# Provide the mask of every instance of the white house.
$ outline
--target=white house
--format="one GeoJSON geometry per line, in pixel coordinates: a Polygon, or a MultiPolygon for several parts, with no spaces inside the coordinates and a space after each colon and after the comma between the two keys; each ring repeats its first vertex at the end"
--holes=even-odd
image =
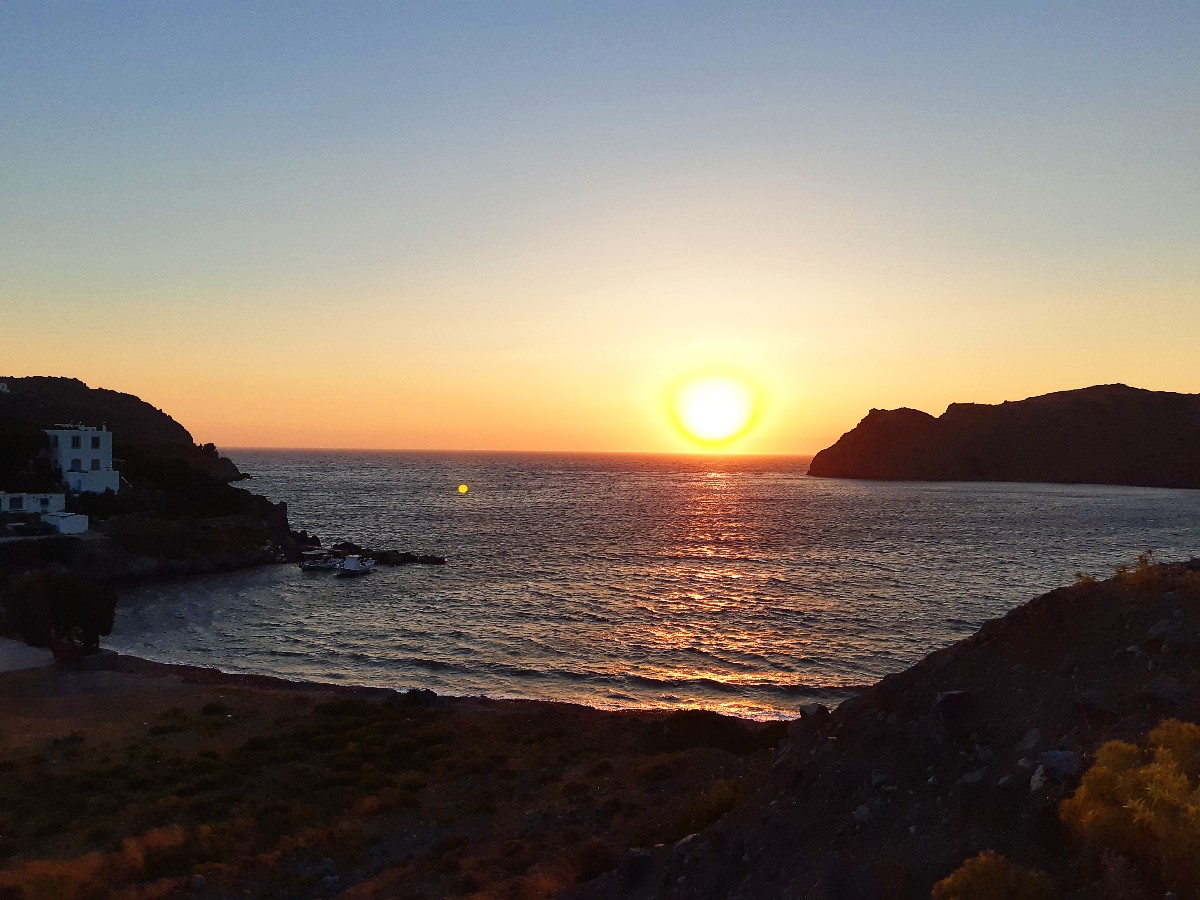
{"type": "Polygon", "coordinates": [[[49,452],[52,465],[60,471],[63,480],[73,493],[110,491],[119,491],[120,475],[112,466],[112,433],[104,427],[76,425],[61,425],[45,430],[50,442],[49,452]]]}
{"type": "Polygon", "coordinates": [[[62,513],[65,508],[65,495],[61,493],[15,492],[0,491],[0,512],[23,513],[37,514],[42,513],[62,513]]]}
{"type": "Polygon", "coordinates": [[[27,514],[38,515],[42,521],[51,524],[59,534],[80,534],[86,532],[90,526],[88,516],[82,514],[65,512],[66,495],[62,493],[0,491],[0,513],[27,514]]]}

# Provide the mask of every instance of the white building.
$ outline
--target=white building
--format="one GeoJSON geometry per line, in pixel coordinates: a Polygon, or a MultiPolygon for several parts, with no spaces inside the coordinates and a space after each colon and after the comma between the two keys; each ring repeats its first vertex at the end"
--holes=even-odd
{"type": "Polygon", "coordinates": [[[66,495],[62,493],[0,491],[0,513],[25,514],[38,515],[42,522],[50,523],[59,534],[82,534],[89,529],[89,520],[87,515],[65,512],[66,495]]]}
{"type": "Polygon", "coordinates": [[[52,465],[60,471],[63,480],[72,492],[102,492],[106,490],[118,491],[120,476],[112,467],[112,433],[103,427],[76,425],[59,425],[54,428],[45,430],[50,442],[49,452],[52,465]]]}
{"type": "Polygon", "coordinates": [[[0,512],[11,513],[28,513],[32,514],[47,513],[62,513],[65,509],[65,495],[61,493],[15,492],[0,491],[0,512]]]}

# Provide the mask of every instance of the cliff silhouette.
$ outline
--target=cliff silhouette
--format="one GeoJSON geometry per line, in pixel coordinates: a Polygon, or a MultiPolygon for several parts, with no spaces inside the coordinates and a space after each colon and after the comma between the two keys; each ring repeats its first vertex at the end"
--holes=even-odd
{"type": "Polygon", "coordinates": [[[134,395],[102,388],[92,388],[76,378],[31,376],[19,378],[0,378],[8,387],[8,393],[0,393],[0,430],[7,435],[23,435],[62,423],[79,423],[96,426],[105,425],[113,432],[114,456],[127,461],[135,467],[143,460],[178,460],[221,481],[237,480],[242,475],[230,460],[220,456],[211,444],[197,445],[188,430],[168,414],[134,395]]]}
{"type": "Polygon", "coordinates": [[[874,409],[852,430],[814,457],[808,473],[815,476],[866,479],[1045,482],[1112,484],[1200,489],[1200,395],[1153,391],[1113,383],[996,404],[952,403],[940,417],[909,408],[886,410],[874,409]]]}

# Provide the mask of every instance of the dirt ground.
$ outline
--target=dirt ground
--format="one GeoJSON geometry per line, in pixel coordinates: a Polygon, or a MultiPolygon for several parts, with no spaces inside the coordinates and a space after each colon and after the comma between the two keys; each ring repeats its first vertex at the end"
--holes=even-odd
{"type": "Polygon", "coordinates": [[[703,713],[608,713],[562,704],[439,698],[431,694],[308,686],[123,659],[117,671],[76,671],[55,667],[0,674],[0,898],[136,897],[547,897],[669,843],[701,829],[734,807],[770,766],[784,730],[703,713]]]}

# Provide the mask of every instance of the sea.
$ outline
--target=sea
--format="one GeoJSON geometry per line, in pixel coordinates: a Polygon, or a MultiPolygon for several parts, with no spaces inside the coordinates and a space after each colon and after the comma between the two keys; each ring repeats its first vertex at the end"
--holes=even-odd
{"type": "Polygon", "coordinates": [[[792,718],[808,702],[832,704],[970,634],[983,622],[1085,573],[1103,578],[1147,549],[1164,562],[1200,556],[1200,491],[1085,485],[860,481],[809,477],[803,457],[594,454],[239,450],[228,454],[252,479],[241,486],[287,504],[292,525],[334,541],[446,556],[446,566],[381,567],[366,577],[348,579],[287,564],[137,587],[122,593],[110,647],[152,659],[300,680],[434,690],[440,694],[566,701],[601,708],[705,708],[756,719],[792,718]]]}

